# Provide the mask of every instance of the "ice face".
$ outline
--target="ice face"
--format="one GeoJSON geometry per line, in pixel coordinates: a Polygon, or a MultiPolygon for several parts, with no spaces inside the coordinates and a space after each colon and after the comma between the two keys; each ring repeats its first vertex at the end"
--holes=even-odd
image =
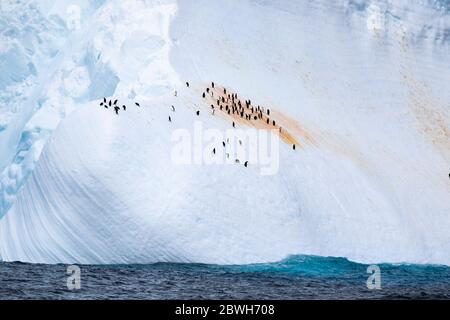
{"type": "Polygon", "coordinates": [[[66,262],[91,263],[142,263],[162,261],[222,263],[244,263],[276,261],[290,254],[342,256],[361,262],[405,262],[450,264],[449,229],[450,92],[447,87],[450,80],[450,10],[448,1],[411,2],[371,1],[305,2],[257,0],[239,1],[159,1],[81,2],[76,6],[66,1],[2,2],[1,6],[0,79],[0,167],[2,171],[0,194],[0,251],[1,259],[51,263],[66,262]],[[206,128],[227,129],[231,123],[210,115],[197,89],[214,81],[262,105],[269,105],[293,119],[297,131],[311,138],[293,153],[291,146],[281,143],[279,172],[272,176],[262,176],[258,170],[236,166],[180,166],[173,163],[171,135],[175,129],[192,130],[194,122],[200,120],[206,128]],[[104,96],[118,97],[130,110],[118,116],[97,106],[104,96]],[[172,104],[177,107],[170,125],[167,119],[172,104]],[[191,89],[184,88],[184,81],[191,81],[191,89]],[[195,116],[196,108],[203,108],[200,117],[195,116]],[[143,108],[132,107],[137,100],[143,108]]]}

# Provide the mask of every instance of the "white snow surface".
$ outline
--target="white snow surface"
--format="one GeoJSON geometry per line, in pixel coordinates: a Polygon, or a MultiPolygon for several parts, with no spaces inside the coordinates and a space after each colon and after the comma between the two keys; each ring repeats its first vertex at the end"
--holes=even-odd
{"type": "Polygon", "coordinates": [[[238,264],[276,261],[294,253],[345,257],[357,262],[428,263],[450,265],[450,67],[450,2],[446,0],[389,1],[385,0],[293,1],[284,0],[114,1],[18,1],[0,1],[0,256],[3,261],[101,264],[171,262],[238,264]],[[213,81],[229,88],[257,104],[266,105],[289,116],[314,139],[294,152],[289,144],[280,143],[280,168],[276,175],[262,176],[257,168],[234,165],[175,165],[171,159],[173,129],[192,129],[196,120],[206,128],[228,129],[231,123],[211,115],[198,90],[213,81]],[[129,108],[118,116],[98,105],[104,96],[118,99],[129,108]]]}

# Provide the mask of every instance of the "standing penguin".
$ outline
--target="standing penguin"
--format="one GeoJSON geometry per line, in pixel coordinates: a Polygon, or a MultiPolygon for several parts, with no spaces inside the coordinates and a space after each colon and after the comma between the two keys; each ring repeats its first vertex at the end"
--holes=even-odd
{"type": "Polygon", "coordinates": [[[172,105],[171,107],[173,112],[175,112],[175,107],[172,105]]]}
{"type": "Polygon", "coordinates": [[[205,92],[203,92],[202,97],[205,98],[206,97],[205,92]]]}
{"type": "Polygon", "coordinates": [[[248,165],[248,161],[245,161],[244,166],[247,167],[248,165]]]}
{"type": "Polygon", "coordinates": [[[114,109],[117,115],[119,114],[119,109],[121,109],[117,106],[115,106],[114,109]]]}
{"type": "Polygon", "coordinates": [[[293,150],[297,149],[296,148],[296,146],[297,145],[293,144],[293,150]]]}
{"type": "Polygon", "coordinates": [[[109,106],[112,106],[112,101],[110,100],[109,102],[109,106]]]}
{"type": "Polygon", "coordinates": [[[169,116],[168,119],[169,122],[172,122],[171,116],[169,116]]]}
{"type": "Polygon", "coordinates": [[[118,101],[117,98],[114,102],[114,105],[117,105],[118,101]]]}
{"type": "Polygon", "coordinates": [[[235,128],[235,122],[232,123],[233,128],[235,128]]]}
{"type": "Polygon", "coordinates": [[[196,110],[196,114],[198,117],[200,113],[199,109],[197,112],[196,110]]]}
{"type": "Polygon", "coordinates": [[[189,82],[186,82],[186,85],[189,89],[190,84],[189,86],[189,82]]]}
{"type": "Polygon", "coordinates": [[[217,149],[213,148],[213,154],[216,154],[216,150],[217,149]]]}
{"type": "Polygon", "coordinates": [[[126,110],[126,106],[124,104],[122,107],[125,112],[126,110]]]}

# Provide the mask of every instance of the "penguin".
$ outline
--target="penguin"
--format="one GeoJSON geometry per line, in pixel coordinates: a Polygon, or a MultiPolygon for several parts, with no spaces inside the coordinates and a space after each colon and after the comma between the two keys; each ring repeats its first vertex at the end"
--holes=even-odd
{"type": "Polygon", "coordinates": [[[136,106],[140,107],[140,105],[137,101],[135,104],[136,106]]]}
{"type": "Polygon", "coordinates": [[[232,123],[233,128],[235,128],[235,122],[232,123]]]}
{"type": "Polygon", "coordinates": [[[254,120],[257,120],[257,116],[254,116],[254,120]]]}
{"type": "Polygon", "coordinates": [[[109,102],[109,106],[112,106],[112,101],[110,100],[109,102]]]}
{"type": "Polygon", "coordinates": [[[215,86],[214,82],[212,82],[212,88],[216,87],[215,86]]]}
{"type": "Polygon", "coordinates": [[[274,119],[273,122],[273,126],[277,125],[276,124],[274,119]]]}
{"type": "Polygon", "coordinates": [[[240,140],[239,139],[239,144],[242,145],[242,141],[240,140]]]}
{"type": "Polygon", "coordinates": [[[247,167],[248,165],[248,161],[245,161],[244,166],[247,167]]]}
{"type": "Polygon", "coordinates": [[[117,106],[115,106],[114,109],[117,115],[119,114],[119,109],[121,109],[117,106]]]}
{"type": "Polygon", "coordinates": [[[190,84],[189,86],[189,82],[186,82],[186,85],[189,89],[190,84]]]}
{"type": "Polygon", "coordinates": [[[199,117],[200,112],[198,109],[196,112],[197,117],[198,115],[199,117]]]}
{"type": "Polygon", "coordinates": [[[297,149],[296,148],[295,144],[293,144],[293,150],[297,149]]]}
{"type": "Polygon", "coordinates": [[[105,97],[104,96],[103,102],[106,104],[107,101],[105,97]]]}
{"type": "Polygon", "coordinates": [[[103,105],[105,106],[103,107],[108,108],[108,105],[106,104],[103,105]]]}
{"type": "Polygon", "coordinates": [[[175,112],[175,107],[172,105],[171,104],[172,111],[175,112]]]}
{"type": "Polygon", "coordinates": [[[216,150],[217,149],[213,148],[213,154],[216,154],[216,150]]]}
{"type": "Polygon", "coordinates": [[[114,105],[117,105],[118,101],[117,98],[114,102],[114,105]]]}
{"type": "Polygon", "coordinates": [[[210,89],[208,88],[206,88],[206,92],[209,93],[210,89]]]}
{"type": "Polygon", "coordinates": [[[239,164],[240,162],[238,158],[237,160],[236,158],[235,163],[239,164]]]}
{"type": "Polygon", "coordinates": [[[269,119],[268,117],[266,121],[267,123],[268,125],[269,123],[269,119]]]}
{"type": "Polygon", "coordinates": [[[177,97],[177,91],[175,89],[174,96],[177,97]]]}
{"type": "Polygon", "coordinates": [[[217,105],[220,105],[220,100],[218,99],[217,101],[217,105]]]}
{"type": "Polygon", "coordinates": [[[124,104],[122,107],[125,112],[126,110],[126,106],[124,104]]]}
{"type": "Polygon", "coordinates": [[[222,104],[221,106],[220,104],[220,110],[224,109],[223,108],[222,104]]]}
{"type": "Polygon", "coordinates": [[[268,108],[267,110],[267,114],[269,117],[270,113],[270,110],[268,108]]]}
{"type": "Polygon", "coordinates": [[[206,97],[205,92],[203,92],[202,97],[205,98],[206,97]]]}
{"type": "Polygon", "coordinates": [[[222,103],[225,103],[225,100],[223,96],[222,99],[222,103]]]}
{"type": "Polygon", "coordinates": [[[171,116],[169,116],[168,119],[169,122],[172,122],[171,116]]]}
{"type": "Polygon", "coordinates": [[[103,102],[102,103],[101,101],[100,106],[103,106],[103,102]]]}
{"type": "Polygon", "coordinates": [[[224,89],[224,94],[226,94],[226,92],[227,92],[225,88],[224,89]]]}
{"type": "MultiPolygon", "coordinates": [[[[224,148],[226,146],[224,140],[222,143],[224,148]]],[[[450,174],[449,175],[450,177],[450,174]]]]}

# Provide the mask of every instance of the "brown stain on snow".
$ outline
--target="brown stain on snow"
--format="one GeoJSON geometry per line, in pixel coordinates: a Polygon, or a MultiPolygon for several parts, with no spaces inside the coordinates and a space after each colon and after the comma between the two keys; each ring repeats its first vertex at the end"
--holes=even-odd
{"type": "Polygon", "coordinates": [[[214,115],[222,118],[230,123],[230,127],[234,121],[236,127],[240,125],[263,130],[271,130],[278,135],[283,142],[289,145],[294,145],[298,148],[302,148],[306,145],[317,145],[317,144],[311,133],[306,130],[299,122],[278,110],[270,106],[252,105],[246,107],[246,100],[252,100],[241,96],[235,91],[216,84],[214,89],[210,86],[203,85],[198,91],[201,97],[205,93],[204,100],[208,107],[210,114],[214,111],[214,115]],[[230,96],[237,93],[237,99],[234,99],[234,105],[239,111],[228,113],[225,107],[232,108],[233,104],[233,100],[230,96]],[[267,115],[267,110],[270,110],[270,115],[267,115]],[[253,114],[251,110],[252,106],[254,109],[253,114]],[[209,93],[205,90],[209,87],[209,93]],[[241,108],[239,108],[239,100],[241,104],[241,108]],[[219,105],[216,103],[219,98],[219,105]],[[222,97],[226,101],[222,102],[222,97]],[[223,92],[226,88],[226,94],[223,92]],[[243,116],[240,115],[243,111],[243,116]],[[269,118],[269,123],[266,122],[269,118]],[[260,107],[259,111],[256,110],[260,107]],[[222,105],[222,111],[220,108],[222,105]]]}
{"type": "Polygon", "coordinates": [[[418,83],[410,74],[406,73],[404,75],[404,80],[407,86],[409,103],[413,114],[417,121],[418,132],[422,134],[425,138],[433,144],[433,146],[450,157],[450,119],[446,115],[444,109],[434,97],[424,84],[418,83]]]}

